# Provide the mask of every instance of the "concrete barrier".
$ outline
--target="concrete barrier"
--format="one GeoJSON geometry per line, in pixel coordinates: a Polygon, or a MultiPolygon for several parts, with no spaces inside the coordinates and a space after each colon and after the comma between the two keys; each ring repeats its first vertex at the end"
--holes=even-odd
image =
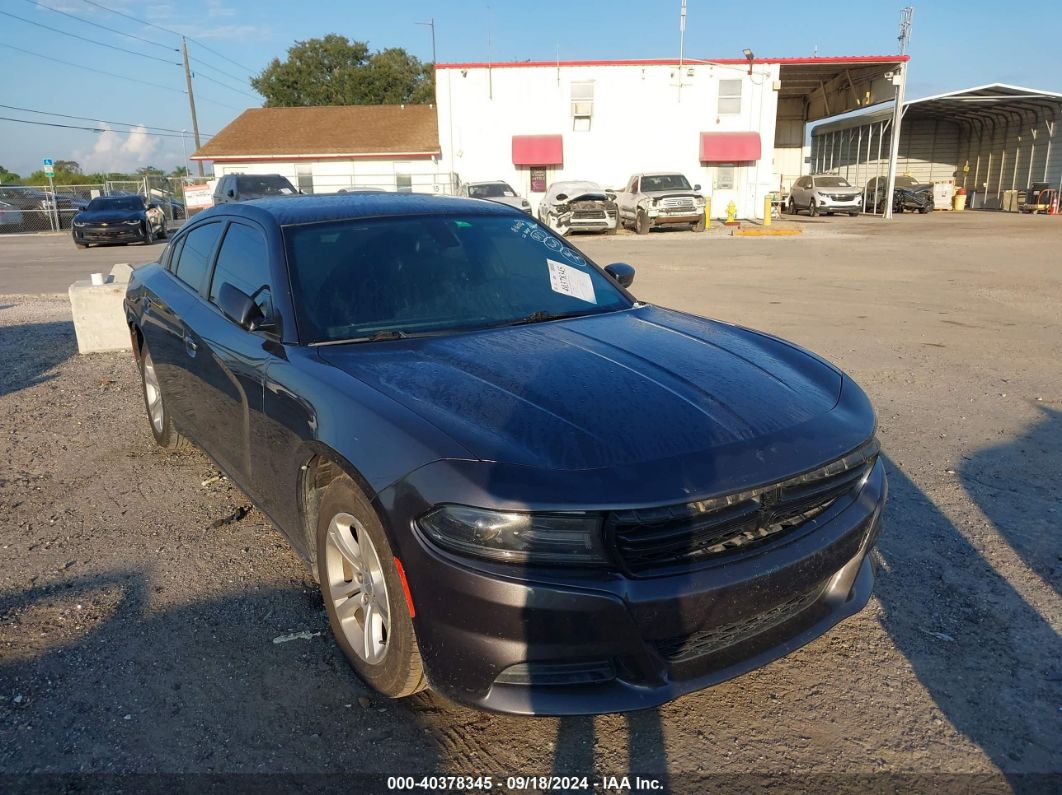
{"type": "Polygon", "coordinates": [[[120,263],[113,267],[109,276],[105,277],[102,284],[93,284],[93,279],[79,280],[69,287],[69,295],[79,353],[83,354],[96,352],[127,351],[131,349],[129,330],[125,320],[123,302],[132,268],[127,263],[120,263]]]}

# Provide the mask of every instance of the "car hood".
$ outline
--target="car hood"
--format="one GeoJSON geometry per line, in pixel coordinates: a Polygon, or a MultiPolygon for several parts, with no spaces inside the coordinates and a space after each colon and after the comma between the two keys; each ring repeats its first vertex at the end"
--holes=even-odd
{"type": "Polygon", "coordinates": [[[487,197],[487,200],[513,207],[519,209],[525,209],[525,200],[519,197],[487,197]]]}
{"type": "Polygon", "coordinates": [[[80,223],[120,223],[125,221],[142,220],[144,216],[144,211],[100,210],[95,211],[83,211],[78,213],[74,216],[74,220],[80,223]]]}
{"type": "Polygon", "coordinates": [[[321,348],[319,357],[428,420],[479,459],[558,471],[609,468],[667,459],[773,436],[830,412],[839,399],[843,377],[834,367],[795,346],[753,331],[668,310],[645,306],[601,315],[455,335],[321,348]]]}
{"type": "Polygon", "coordinates": [[[650,191],[643,191],[642,194],[648,197],[656,199],[676,197],[683,198],[700,198],[701,194],[691,189],[692,190],[672,190],[650,191]]]}

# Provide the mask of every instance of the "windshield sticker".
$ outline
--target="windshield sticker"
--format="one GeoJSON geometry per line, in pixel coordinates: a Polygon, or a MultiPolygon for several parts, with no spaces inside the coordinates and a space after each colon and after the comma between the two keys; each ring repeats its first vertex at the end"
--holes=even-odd
{"type": "Polygon", "coordinates": [[[571,267],[563,263],[547,259],[547,264],[549,269],[551,288],[555,292],[573,297],[586,302],[596,304],[596,297],[593,285],[589,274],[571,267]]]}
{"type": "Polygon", "coordinates": [[[539,225],[531,221],[517,220],[511,227],[513,232],[521,235],[525,239],[529,238],[540,243],[548,249],[574,264],[580,267],[588,267],[584,258],[575,251],[561,243],[557,238],[550,235],[539,225]]]}
{"type": "Polygon", "coordinates": [[[291,194],[294,192],[289,188],[283,187],[279,189],[282,194],[291,194]]]}

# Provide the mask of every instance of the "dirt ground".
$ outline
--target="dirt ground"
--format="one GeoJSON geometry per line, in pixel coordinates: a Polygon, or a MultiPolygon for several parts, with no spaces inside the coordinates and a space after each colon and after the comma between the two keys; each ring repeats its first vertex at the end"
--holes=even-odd
{"type": "MultiPolygon", "coordinates": [[[[748,240],[679,232],[576,240],[598,262],[627,261],[639,268],[633,291],[645,300],[772,331],[811,348],[841,366],[865,388],[877,407],[891,485],[875,596],[866,610],[790,656],[738,679],[645,712],[574,719],[512,718],[468,710],[426,692],[403,702],[383,702],[359,683],[332,641],[317,589],[281,536],[201,454],[161,454],[149,434],[134,364],[128,354],[78,356],[65,296],[0,295],[0,773],[305,774],[325,788],[356,782],[358,774],[586,774],[608,791],[602,776],[642,775],[675,792],[703,792],[715,785],[752,791],[909,788],[920,791],[1059,791],[1062,771],[1062,219],[969,213],[895,219],[806,219],[807,236],[748,240]]],[[[60,282],[31,291],[61,292],[80,266],[72,247],[36,276],[60,282]]],[[[17,272],[11,244],[0,240],[0,271],[17,272]]]]}

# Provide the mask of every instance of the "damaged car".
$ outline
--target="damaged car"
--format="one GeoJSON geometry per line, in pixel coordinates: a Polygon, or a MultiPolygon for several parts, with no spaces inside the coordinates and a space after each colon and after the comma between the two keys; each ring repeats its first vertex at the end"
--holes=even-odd
{"type": "Polygon", "coordinates": [[[614,195],[596,183],[587,181],[566,181],[552,184],[538,206],[538,220],[563,237],[571,231],[585,231],[615,233],[617,226],[617,207],[614,195]]]}
{"type": "MultiPolygon", "coordinates": [[[[928,183],[920,183],[911,175],[896,175],[893,196],[893,213],[900,213],[907,211],[925,214],[934,209],[933,186],[928,183]]],[[[864,191],[864,211],[876,213],[885,211],[885,197],[888,182],[887,177],[874,177],[869,180],[864,191]]]]}
{"type": "Polygon", "coordinates": [[[624,189],[616,194],[621,226],[633,228],[638,234],[646,234],[654,227],[677,225],[689,225],[693,231],[703,231],[705,227],[705,198],[699,193],[701,185],[691,185],[684,175],[677,173],[646,173],[631,176],[624,189]]]}
{"type": "Polygon", "coordinates": [[[507,183],[503,181],[486,181],[482,182],[463,183],[458,192],[459,196],[493,201],[510,206],[528,213],[532,212],[528,200],[518,195],[514,189],[507,183]]]}

